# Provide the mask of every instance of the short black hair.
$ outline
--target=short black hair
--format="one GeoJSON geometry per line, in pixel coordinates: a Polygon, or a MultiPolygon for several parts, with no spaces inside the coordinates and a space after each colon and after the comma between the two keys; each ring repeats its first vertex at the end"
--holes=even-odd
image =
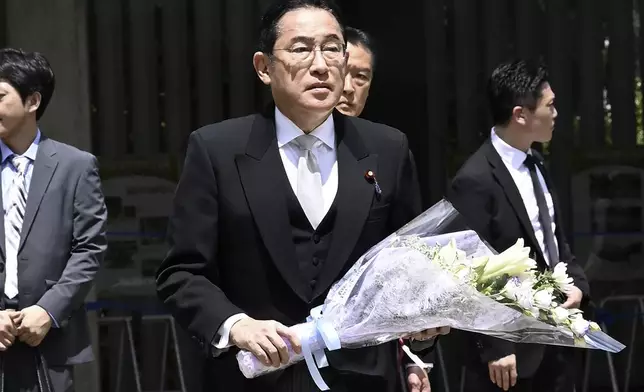
{"type": "Polygon", "coordinates": [[[543,86],[548,82],[548,72],[546,66],[540,61],[514,60],[512,61],[503,63],[495,68],[488,82],[488,95],[490,107],[493,119],[495,125],[507,125],[511,118],[514,106],[522,106],[532,110],[536,109],[538,102],[542,95],[543,86]]]}
{"type": "Polygon", "coordinates": [[[50,64],[43,54],[36,52],[26,52],[19,49],[5,48],[0,50],[0,81],[4,81],[16,89],[25,104],[28,97],[36,93],[40,93],[41,97],[40,105],[36,113],[36,119],[39,120],[44,113],[49,103],[55,88],[55,76],[50,64]]]}
{"type": "Polygon", "coordinates": [[[346,42],[356,46],[361,46],[368,50],[371,54],[372,60],[372,67],[375,68],[376,58],[376,47],[375,42],[372,36],[366,32],[362,30],[352,27],[345,27],[345,34],[346,42]]]}
{"type": "Polygon", "coordinates": [[[270,5],[261,18],[259,45],[258,50],[267,54],[272,54],[278,34],[278,26],[280,19],[287,13],[302,8],[317,8],[327,11],[333,15],[339,24],[344,37],[345,31],[342,15],[338,6],[331,0],[279,0],[270,5]]]}

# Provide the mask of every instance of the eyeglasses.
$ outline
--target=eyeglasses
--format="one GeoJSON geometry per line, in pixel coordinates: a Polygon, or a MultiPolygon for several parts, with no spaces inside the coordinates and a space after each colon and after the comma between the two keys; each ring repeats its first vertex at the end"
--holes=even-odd
{"type": "Polygon", "coordinates": [[[314,57],[314,53],[319,50],[328,65],[335,65],[339,63],[344,59],[345,53],[345,45],[338,42],[330,42],[319,46],[315,46],[302,44],[297,44],[290,48],[286,48],[274,49],[274,51],[286,51],[292,59],[299,63],[312,63],[314,57]]]}

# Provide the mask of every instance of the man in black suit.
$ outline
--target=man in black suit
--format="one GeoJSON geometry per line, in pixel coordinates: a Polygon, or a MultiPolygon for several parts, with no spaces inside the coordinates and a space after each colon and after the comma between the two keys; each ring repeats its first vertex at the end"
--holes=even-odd
{"type": "Polygon", "coordinates": [[[338,111],[348,116],[360,116],[366,104],[374,74],[376,57],[373,38],[367,32],[351,27],[346,27],[345,32],[347,43],[347,48],[348,58],[343,93],[337,106],[338,111]]]}
{"type": "MultiPolygon", "coordinates": [[[[272,5],[262,18],[259,50],[252,59],[260,80],[271,88],[275,104],[262,113],[210,125],[191,133],[184,169],[177,188],[169,230],[170,251],[157,273],[158,296],[210,357],[206,384],[218,391],[317,391],[304,363],[250,380],[243,378],[234,355],[240,348],[252,352],[265,364],[275,366],[288,360],[287,342],[298,350],[301,343],[287,327],[304,321],[313,307],[322,304],[330,286],[341,277],[365,251],[421,213],[418,182],[410,161],[407,137],[396,129],[333,112],[342,92],[346,60],[344,34],[337,7],[325,0],[291,0],[272,5]],[[372,170],[380,188],[366,175],[372,170]]],[[[396,391],[401,386],[396,369],[396,343],[361,349],[328,352],[330,366],[320,370],[333,391],[396,391]]],[[[424,331],[415,338],[430,338],[436,331],[424,331]]]]}
{"type": "MultiPolygon", "coordinates": [[[[544,67],[522,61],[504,63],[495,69],[489,81],[488,90],[494,125],[490,137],[462,167],[453,180],[448,198],[461,213],[471,228],[475,230],[498,251],[503,251],[515,243],[518,238],[523,238],[541,270],[552,268],[560,261],[568,263],[568,273],[574,280],[574,286],[569,292],[564,307],[577,308],[588,299],[589,287],[582,268],[576,263],[566,240],[560,212],[551,182],[538,153],[530,148],[534,142],[550,142],[557,114],[554,104],[555,96],[547,80],[547,72],[544,67]]],[[[575,349],[529,344],[517,344],[481,335],[471,335],[469,345],[475,355],[471,355],[467,364],[466,389],[473,391],[499,390],[544,391],[574,391],[575,349]]]]}

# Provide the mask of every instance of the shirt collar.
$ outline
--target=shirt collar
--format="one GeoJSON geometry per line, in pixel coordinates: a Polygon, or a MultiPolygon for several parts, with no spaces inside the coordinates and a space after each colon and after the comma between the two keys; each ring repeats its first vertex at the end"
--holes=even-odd
{"type": "MultiPolygon", "coordinates": [[[[41,139],[41,133],[38,128],[37,133],[35,138],[27,150],[21,155],[30,159],[32,162],[35,161],[39,144],[41,139]]],[[[5,143],[0,140],[0,151],[2,158],[2,164],[4,164],[8,158],[15,154],[5,143]]]]}
{"type": "MultiPolygon", "coordinates": [[[[280,148],[289,143],[298,137],[305,134],[301,129],[300,129],[275,106],[275,119],[278,148],[280,148]]],[[[330,115],[324,122],[310,133],[310,134],[315,136],[325,144],[331,150],[335,149],[335,136],[333,115],[330,115]]]]}
{"type": "Polygon", "coordinates": [[[494,128],[492,128],[491,133],[491,141],[495,149],[499,154],[506,165],[508,165],[514,169],[517,170],[522,167],[527,157],[527,153],[511,146],[502,139],[497,135],[494,128]]]}

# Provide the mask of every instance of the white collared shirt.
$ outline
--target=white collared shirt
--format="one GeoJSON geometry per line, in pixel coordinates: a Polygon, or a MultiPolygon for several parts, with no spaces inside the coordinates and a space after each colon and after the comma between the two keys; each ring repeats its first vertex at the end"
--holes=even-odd
{"type": "MultiPolygon", "coordinates": [[[[338,169],[333,116],[331,114],[324,122],[309,134],[317,137],[321,141],[314,145],[312,151],[318,162],[321,174],[324,205],[324,215],[328,212],[336,196],[338,188],[338,169]]],[[[275,121],[277,142],[280,155],[287,176],[294,193],[297,195],[297,184],[298,164],[300,157],[303,153],[299,147],[294,143],[295,139],[305,133],[275,107],[275,121]]],[[[249,316],[243,313],[238,313],[225,320],[218,330],[218,338],[214,343],[215,349],[224,350],[231,346],[229,340],[230,330],[236,322],[249,316]]]]}
{"type": "MultiPolygon", "coordinates": [[[[529,169],[525,166],[524,162],[528,154],[509,145],[498,136],[493,128],[491,132],[491,141],[493,146],[501,158],[509,172],[517,187],[521,196],[537,240],[548,265],[552,265],[548,252],[546,251],[544,233],[539,218],[539,210],[529,169]]],[[[537,169],[537,175],[545,197],[552,223],[552,230],[555,234],[556,227],[553,200],[541,171],[537,169]]],[[[555,236],[555,244],[558,248],[557,240],[555,236]]]]}
{"type": "MultiPolygon", "coordinates": [[[[316,137],[321,141],[315,144],[312,151],[318,162],[321,174],[324,205],[324,216],[328,212],[336,196],[338,187],[338,169],[335,139],[335,133],[333,116],[329,116],[324,122],[309,134],[316,137]]],[[[276,134],[279,152],[290,184],[295,194],[297,195],[297,186],[298,164],[299,160],[303,153],[299,147],[294,143],[294,140],[305,133],[275,107],[275,118],[276,134]]]]}
{"type": "MultiPolygon", "coordinates": [[[[0,152],[1,156],[0,171],[0,179],[2,183],[3,214],[5,214],[4,225],[5,234],[12,230],[11,222],[6,215],[12,202],[10,194],[14,181],[19,174],[18,170],[11,162],[10,157],[16,154],[4,143],[0,140],[0,152]]],[[[35,138],[29,147],[21,156],[28,158],[29,160],[26,167],[25,176],[25,191],[29,191],[34,166],[41,137],[40,129],[38,130],[35,138]]],[[[6,267],[5,284],[6,286],[12,279],[17,279],[18,275],[18,265],[17,254],[7,251],[5,263],[6,267]]],[[[6,244],[5,249],[10,248],[6,244]]],[[[5,236],[5,242],[8,241],[5,236]]],[[[21,283],[16,280],[15,283],[21,283]]]]}

